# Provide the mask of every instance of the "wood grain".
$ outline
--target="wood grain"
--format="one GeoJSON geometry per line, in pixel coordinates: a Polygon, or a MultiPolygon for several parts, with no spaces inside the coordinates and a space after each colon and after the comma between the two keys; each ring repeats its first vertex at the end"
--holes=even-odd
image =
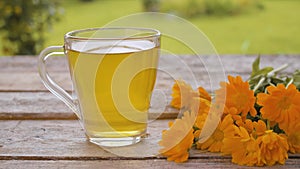
{"type": "MultiPolygon", "coordinates": [[[[242,55],[230,55],[210,56],[206,56],[206,55],[198,57],[193,55],[180,55],[165,57],[165,55],[161,56],[161,60],[177,57],[181,58],[183,61],[192,67],[197,67],[202,66],[206,63],[210,64],[216,62],[218,59],[222,63],[226,72],[236,72],[240,73],[247,72],[251,71],[251,66],[252,62],[256,59],[257,55],[242,55]],[[195,57],[196,57],[202,60],[198,61],[195,57]]],[[[28,72],[37,72],[38,68],[37,67],[37,60],[38,62],[37,56],[13,56],[9,57],[0,57],[0,72],[18,72],[26,70],[28,72]]],[[[261,55],[261,67],[268,66],[273,66],[275,67],[285,63],[289,64],[291,66],[285,72],[292,72],[295,68],[299,69],[299,65],[300,55],[298,54],[284,54],[280,55],[261,55]]],[[[67,65],[68,67],[67,59],[64,57],[52,57],[47,61],[48,65],[47,67],[49,71],[58,72],[63,72],[68,71],[67,65]]]]}
{"type": "MultiPolygon", "coordinates": [[[[154,91],[155,97],[149,114],[150,118],[147,137],[140,143],[128,147],[114,148],[102,148],[87,141],[84,131],[76,117],[66,105],[49,92],[40,81],[37,65],[37,57],[0,57],[0,168],[68,168],[159,168],[246,168],[231,163],[231,157],[195,150],[191,150],[189,162],[182,164],[171,163],[158,154],[159,147],[158,142],[161,137],[161,131],[167,128],[167,123],[178,115],[179,111],[167,106],[162,110],[155,107],[160,104],[168,105],[170,101],[171,85],[181,76],[185,80],[193,85],[200,85],[211,91],[215,89],[210,80],[223,73],[225,78],[228,74],[241,76],[246,80],[251,70],[251,65],[257,56],[223,55],[220,58],[213,56],[161,56],[157,79],[157,83],[154,91]],[[222,63],[221,67],[217,64],[219,59],[222,63]]],[[[48,71],[55,81],[65,89],[71,92],[72,88],[66,57],[53,57],[47,64],[48,71]]],[[[296,69],[300,69],[300,55],[263,55],[261,59],[261,66],[271,66],[278,67],[286,63],[290,65],[284,72],[290,74],[296,69]]],[[[276,165],[271,167],[276,169],[287,168],[300,168],[300,154],[289,154],[289,158],[284,165],[276,165]]]]}
{"type": "MultiPolygon", "coordinates": [[[[37,168],[41,167],[46,168],[76,167],[106,167],[110,166],[114,168],[124,167],[127,168],[137,167],[150,168],[183,168],[187,167],[222,168],[228,168],[237,167],[237,165],[231,163],[230,157],[221,155],[216,153],[209,153],[196,150],[191,151],[189,162],[181,164],[177,164],[172,162],[168,162],[164,157],[159,156],[157,152],[155,151],[159,149],[157,142],[162,138],[160,134],[163,129],[167,128],[167,124],[168,120],[156,120],[149,124],[148,131],[151,134],[141,142],[132,146],[120,148],[119,150],[113,149],[104,149],[92,144],[87,141],[78,121],[70,120],[20,120],[11,120],[7,121],[0,121],[0,155],[1,167],[7,168],[8,167],[17,168],[22,164],[21,168],[37,168]]],[[[297,153],[296,155],[291,155],[284,166],[280,165],[276,165],[271,168],[300,168],[300,157],[297,153]]]]}
{"type": "MultiPolygon", "coordinates": [[[[40,80],[37,70],[37,57],[0,57],[0,119],[76,119],[76,116],[60,101],[56,97],[49,93],[40,80]]],[[[209,91],[213,90],[209,75],[206,71],[204,63],[212,64],[217,58],[213,56],[201,56],[202,61],[193,56],[180,56],[173,62],[169,63],[173,56],[162,56],[160,61],[164,64],[159,66],[162,70],[158,72],[157,81],[154,92],[159,98],[163,98],[162,101],[166,106],[170,101],[171,88],[174,83],[175,78],[169,74],[175,73],[188,74],[189,71],[178,63],[183,63],[193,70],[195,76],[194,80],[192,76],[184,79],[192,84],[195,81],[209,91]]],[[[220,57],[227,74],[240,75],[245,79],[249,76],[251,69],[251,63],[255,60],[256,56],[225,55],[220,57]]],[[[68,68],[67,59],[64,57],[54,57],[49,60],[48,69],[51,75],[59,85],[70,92],[72,91],[72,86],[68,68]]],[[[300,55],[278,55],[272,56],[266,55],[261,58],[262,66],[270,65],[277,67],[285,63],[291,65],[284,71],[290,75],[292,71],[300,67],[300,55]]],[[[152,110],[149,117],[153,118],[175,118],[179,112],[167,106],[165,110],[152,110]]],[[[211,67],[211,72],[219,72],[219,68],[211,67]]],[[[157,100],[152,99],[154,103],[157,100]]]]}
{"type": "MultiPolygon", "coordinates": [[[[23,156],[30,157],[33,159],[42,157],[54,160],[73,158],[91,159],[95,158],[102,159],[116,159],[128,157],[136,159],[153,158],[158,154],[159,147],[158,142],[160,139],[162,130],[167,129],[169,120],[158,120],[150,121],[148,127],[148,133],[151,133],[141,142],[131,146],[116,148],[105,148],[105,149],[88,142],[85,136],[84,131],[77,120],[5,120],[0,122],[0,159],[10,159],[14,157],[23,156]]],[[[199,154],[196,156],[208,156],[204,154],[199,154]]]]}
{"type": "MultiPolygon", "coordinates": [[[[76,115],[61,101],[55,96],[51,93],[47,92],[0,92],[0,120],[7,120],[42,119],[62,119],[77,119],[76,115]]],[[[162,98],[166,105],[160,105],[164,103],[160,101],[162,100],[152,99],[152,105],[149,111],[149,118],[152,119],[161,118],[159,119],[172,118],[176,118],[179,112],[179,111],[175,109],[170,107],[169,104],[171,99],[170,95],[170,91],[165,91],[166,98],[162,98]]]]}
{"type": "MultiPolygon", "coordinates": [[[[39,157],[40,160],[45,159],[59,160],[78,159],[83,158],[81,159],[91,160],[95,158],[100,159],[130,158],[139,159],[147,159],[156,158],[159,149],[158,142],[161,138],[161,134],[162,130],[167,129],[169,120],[154,120],[149,122],[148,129],[149,134],[142,142],[129,147],[111,148],[106,148],[104,149],[87,141],[83,130],[80,124],[77,120],[2,120],[0,123],[0,159],[10,159],[14,157],[26,156],[28,161],[31,158],[39,157]],[[135,150],[144,150],[140,151],[135,152],[135,150]]],[[[197,150],[193,150],[191,153],[191,158],[229,158],[216,153],[210,153],[197,150]]],[[[300,158],[300,154],[290,154],[290,158],[300,158]]],[[[158,158],[162,158],[159,155],[158,158]]]]}
{"type": "MultiPolygon", "coordinates": [[[[180,77],[191,83],[196,83],[208,89],[206,90],[212,90],[210,81],[210,77],[214,77],[214,73],[218,74],[225,73],[225,78],[228,74],[235,75],[240,75],[246,80],[251,70],[251,65],[257,56],[253,55],[249,56],[229,55],[223,55],[219,57],[213,56],[203,56],[197,57],[192,55],[180,56],[171,56],[167,55],[165,56],[161,56],[158,74],[157,85],[159,89],[170,87],[174,80],[180,77]]],[[[47,91],[40,81],[37,65],[37,57],[0,57],[0,91],[47,91]]],[[[72,88],[68,68],[67,59],[64,57],[54,57],[49,60],[47,66],[51,76],[59,84],[65,89],[70,91],[72,88]]],[[[263,55],[261,58],[261,66],[269,66],[278,67],[285,63],[289,64],[289,67],[283,71],[289,74],[296,69],[300,69],[300,55],[263,55]]]]}
{"type": "MultiPolygon", "coordinates": [[[[33,169],[37,168],[58,169],[56,168],[73,169],[83,169],[81,168],[98,169],[102,168],[105,169],[111,168],[120,169],[128,169],[126,168],[135,169],[147,168],[156,169],[176,169],[189,168],[212,169],[227,169],[240,168],[238,169],[246,168],[250,168],[248,167],[235,165],[230,162],[230,159],[192,159],[187,162],[189,163],[176,164],[178,163],[169,162],[163,159],[150,159],[146,160],[95,160],[91,161],[69,160],[27,160],[23,161],[15,160],[2,160],[0,168],[15,168],[13,169],[29,168],[33,169]]],[[[285,165],[277,165],[270,167],[273,169],[299,169],[300,165],[299,160],[295,159],[288,159],[285,165]]],[[[252,167],[249,169],[260,169],[263,167],[252,167]]]]}

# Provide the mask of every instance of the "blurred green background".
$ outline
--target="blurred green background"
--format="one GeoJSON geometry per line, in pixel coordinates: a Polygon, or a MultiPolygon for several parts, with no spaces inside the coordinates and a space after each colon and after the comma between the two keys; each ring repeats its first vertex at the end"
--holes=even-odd
{"type": "MultiPolygon", "coordinates": [[[[39,53],[42,48],[52,45],[61,45],[63,42],[63,37],[65,33],[72,30],[93,27],[100,27],[117,18],[138,12],[151,11],[166,12],[174,14],[184,18],[190,21],[205,33],[215,46],[219,54],[300,54],[300,0],[236,0],[64,0],[59,2],[55,7],[49,8],[45,6],[46,11],[52,13],[56,12],[55,19],[48,24],[43,25],[43,39],[39,41],[34,54],[39,53]]],[[[3,28],[6,23],[0,17],[0,51],[0,55],[31,54],[29,53],[11,53],[9,49],[3,50],[3,46],[8,45],[15,45],[5,40],[5,35],[8,28],[3,28]]],[[[174,52],[183,54],[190,52],[176,43],[167,43],[166,45],[174,46],[174,52]]],[[[4,1],[0,3],[0,8],[6,9],[4,1]]],[[[43,24],[49,20],[42,20],[43,24]]]]}

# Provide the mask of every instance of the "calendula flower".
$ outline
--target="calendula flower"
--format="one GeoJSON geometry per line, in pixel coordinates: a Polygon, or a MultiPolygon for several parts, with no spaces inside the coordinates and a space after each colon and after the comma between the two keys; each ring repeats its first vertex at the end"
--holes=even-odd
{"type": "Polygon", "coordinates": [[[257,138],[257,142],[260,148],[261,156],[261,163],[270,166],[276,164],[277,162],[280,164],[284,164],[286,159],[288,158],[288,153],[287,153],[289,148],[287,140],[284,136],[279,135],[271,130],[267,130],[266,132],[265,130],[265,134],[257,138]]]}
{"type": "Polygon", "coordinates": [[[206,141],[202,143],[198,142],[196,144],[198,149],[205,150],[207,149],[208,150],[211,152],[220,152],[223,145],[224,133],[228,132],[232,132],[233,128],[232,129],[233,120],[231,116],[232,115],[227,115],[220,123],[216,129],[213,133],[206,141]]]}
{"type": "Polygon", "coordinates": [[[172,93],[172,98],[171,105],[175,108],[179,109],[184,107],[185,108],[192,111],[196,112],[203,111],[201,112],[206,111],[207,107],[210,106],[211,98],[209,94],[204,88],[200,87],[199,86],[198,91],[194,91],[190,85],[181,80],[176,80],[174,86],[173,84],[172,93]]]}
{"type": "Polygon", "coordinates": [[[255,131],[253,132],[255,133],[253,133],[256,138],[260,136],[264,135],[267,130],[266,123],[264,121],[260,120],[256,121],[258,122],[253,122],[253,126],[255,131]]]}
{"type": "Polygon", "coordinates": [[[262,115],[262,117],[271,121],[274,121],[278,123],[280,128],[284,130],[286,130],[290,124],[296,121],[300,121],[300,93],[296,88],[296,86],[292,84],[287,87],[289,88],[285,88],[284,84],[280,84],[275,87],[276,86],[268,86],[267,88],[268,94],[264,93],[259,93],[257,96],[257,103],[262,106],[261,110],[260,111],[262,115]]]}
{"type": "Polygon", "coordinates": [[[198,139],[201,133],[201,130],[194,130],[193,135],[194,133],[194,139],[198,140],[197,139],[197,137],[198,139]]]}
{"type": "Polygon", "coordinates": [[[200,113],[202,114],[198,114],[195,121],[194,126],[196,129],[201,131],[203,127],[205,122],[208,115],[207,113],[200,113]]]}
{"type": "Polygon", "coordinates": [[[198,91],[200,98],[207,99],[205,100],[211,101],[211,95],[202,87],[198,87],[198,91]]]}
{"type": "Polygon", "coordinates": [[[199,113],[196,118],[196,120],[194,126],[194,137],[195,141],[198,141],[199,139],[199,137],[202,131],[202,129],[204,125],[208,115],[207,113],[199,113]]]}
{"type": "Polygon", "coordinates": [[[228,155],[226,154],[231,154],[232,156],[232,162],[241,165],[245,165],[249,166],[260,165],[259,163],[261,154],[259,150],[259,146],[255,140],[248,132],[244,127],[239,127],[234,125],[230,125],[235,129],[225,133],[223,142],[224,144],[221,150],[223,154],[228,155]]]}
{"type": "Polygon", "coordinates": [[[252,90],[250,90],[248,82],[244,82],[240,76],[238,76],[235,78],[231,76],[228,76],[229,83],[222,82],[220,83],[221,87],[220,89],[216,91],[216,101],[219,102],[224,102],[226,107],[225,112],[225,113],[229,113],[240,114],[245,120],[245,118],[249,111],[251,115],[254,116],[256,115],[256,110],[254,106],[256,99],[252,90]]]}
{"type": "Polygon", "coordinates": [[[241,117],[240,120],[236,121],[236,124],[240,127],[244,127],[248,132],[249,133],[253,133],[254,131],[254,126],[252,120],[248,119],[247,118],[244,122],[241,117]]]}
{"type": "Polygon", "coordinates": [[[214,132],[218,126],[221,120],[223,112],[223,106],[217,105],[219,104],[212,103],[208,113],[198,113],[198,115],[195,124],[195,128],[201,131],[202,132],[195,132],[196,134],[200,133],[197,137],[195,134],[195,141],[198,141],[202,143],[209,139],[209,138],[214,132]],[[200,116],[202,117],[199,117],[200,116]]]}
{"type": "Polygon", "coordinates": [[[195,98],[191,98],[191,102],[189,106],[189,110],[198,114],[198,115],[203,114],[208,114],[208,113],[210,109],[211,103],[210,101],[200,97],[193,97],[195,98]]]}
{"type": "Polygon", "coordinates": [[[293,123],[286,129],[288,130],[285,130],[287,136],[287,140],[289,145],[289,151],[292,153],[300,153],[300,124],[298,121],[297,123],[293,123]]]}
{"type": "Polygon", "coordinates": [[[206,150],[213,152],[221,152],[225,155],[231,155],[232,162],[240,165],[255,166],[273,165],[277,163],[284,164],[288,156],[288,151],[292,153],[300,153],[300,92],[292,82],[298,83],[295,77],[286,88],[282,83],[272,87],[272,83],[264,83],[271,81],[274,75],[285,67],[285,66],[273,70],[266,76],[259,76],[266,74],[259,67],[259,58],[253,64],[253,71],[248,83],[239,76],[236,77],[228,76],[228,82],[220,82],[220,89],[215,91],[215,95],[214,100],[203,87],[199,87],[195,90],[188,84],[181,80],[177,80],[172,89],[172,98],[171,105],[176,108],[186,110],[183,114],[181,119],[176,119],[174,123],[169,123],[170,129],[163,131],[162,139],[159,143],[163,148],[159,151],[162,155],[167,156],[168,161],[182,162],[187,161],[189,154],[189,149],[195,144],[197,149],[206,150]],[[257,97],[254,97],[254,90],[257,92],[257,97]],[[255,88],[251,90],[249,83],[255,88]],[[255,107],[256,103],[262,107],[255,107]],[[266,93],[260,93],[265,89],[266,93]],[[256,114],[259,109],[259,115],[256,114]],[[272,74],[272,77],[268,76],[272,74]]]}
{"type": "Polygon", "coordinates": [[[194,91],[190,85],[181,80],[176,80],[174,86],[173,84],[172,93],[172,98],[171,105],[175,108],[179,109],[183,107],[189,107],[191,100],[194,97],[198,97],[198,92],[194,91]]]}
{"type": "Polygon", "coordinates": [[[167,130],[163,131],[162,135],[162,139],[159,143],[163,148],[159,151],[161,154],[167,157],[168,161],[182,162],[187,161],[189,154],[189,150],[192,146],[194,138],[193,131],[193,127],[196,117],[195,113],[186,111],[183,115],[181,119],[176,119],[175,122],[170,124],[170,128],[167,130]]]}

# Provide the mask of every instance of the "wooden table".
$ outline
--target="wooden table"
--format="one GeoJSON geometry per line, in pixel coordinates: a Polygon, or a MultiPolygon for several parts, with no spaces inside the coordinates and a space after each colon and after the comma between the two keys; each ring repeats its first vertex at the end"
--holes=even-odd
{"type": "MultiPolygon", "coordinates": [[[[84,133],[75,115],[59,100],[53,95],[45,89],[39,78],[37,71],[37,57],[24,56],[20,57],[0,57],[0,168],[116,168],[184,168],[188,167],[201,168],[232,168],[241,167],[231,163],[230,157],[197,151],[192,151],[188,163],[178,164],[172,162],[168,162],[165,158],[159,155],[143,153],[139,156],[131,157],[118,156],[86,141],[84,133]]],[[[158,118],[150,123],[148,129],[149,136],[143,140],[143,142],[129,148],[139,152],[152,152],[147,147],[155,147],[161,136],[161,131],[167,128],[167,122],[177,117],[178,111],[168,107],[162,112],[157,112],[153,111],[149,114],[152,119],[158,118]]],[[[251,63],[255,60],[256,56],[223,55],[221,59],[226,74],[236,75],[240,75],[245,79],[248,77],[251,70],[251,63]]],[[[68,72],[66,59],[62,57],[55,57],[49,61],[49,72],[56,81],[66,89],[70,91],[72,89],[68,72]]],[[[277,67],[285,63],[291,64],[284,72],[289,74],[297,68],[300,69],[300,55],[274,55],[272,56],[262,56],[261,63],[262,67],[267,65],[277,67]]],[[[205,88],[209,88],[208,77],[200,62],[195,62],[195,56],[180,56],[194,72],[201,83],[205,88]]],[[[174,80],[165,74],[167,73],[159,72],[156,89],[159,89],[168,102],[170,101],[170,90],[174,80]]],[[[300,168],[300,154],[290,154],[285,166],[280,165],[276,165],[271,168],[300,168]]],[[[180,72],[184,71],[181,65],[171,64],[168,67],[175,72],[180,72]]],[[[200,57],[207,63],[215,63],[215,57],[205,56],[200,57]]],[[[212,71],[221,71],[218,67],[212,71]]],[[[168,57],[161,56],[163,59],[168,57]]]]}

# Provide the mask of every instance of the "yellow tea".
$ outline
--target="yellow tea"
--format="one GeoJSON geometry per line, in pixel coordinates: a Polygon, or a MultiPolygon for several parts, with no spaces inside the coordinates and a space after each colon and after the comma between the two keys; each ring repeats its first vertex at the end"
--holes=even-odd
{"type": "Polygon", "coordinates": [[[38,62],[39,74],[46,88],[68,106],[76,115],[79,119],[80,123],[85,130],[85,134],[90,142],[100,146],[111,147],[125,146],[135,144],[141,141],[144,133],[146,132],[148,116],[147,112],[150,106],[150,99],[155,82],[160,46],[161,33],[157,30],[148,28],[120,27],[89,28],[71,31],[64,35],[64,46],[49,46],[40,53],[38,62]],[[73,88],[72,95],[67,92],[49,76],[47,69],[46,60],[52,56],[64,54],[68,59],[73,88]]]}
{"type": "Polygon", "coordinates": [[[98,47],[92,44],[73,44],[78,46],[78,51],[74,50],[67,50],[66,53],[68,57],[71,75],[74,82],[76,91],[80,104],[80,108],[82,113],[81,117],[87,134],[90,139],[97,138],[107,138],[132,137],[140,135],[146,131],[147,125],[147,111],[149,107],[151,95],[155,82],[159,50],[152,42],[148,41],[127,42],[126,41],[118,44],[98,47]],[[85,45],[90,47],[88,49],[81,47],[85,45]]]}

